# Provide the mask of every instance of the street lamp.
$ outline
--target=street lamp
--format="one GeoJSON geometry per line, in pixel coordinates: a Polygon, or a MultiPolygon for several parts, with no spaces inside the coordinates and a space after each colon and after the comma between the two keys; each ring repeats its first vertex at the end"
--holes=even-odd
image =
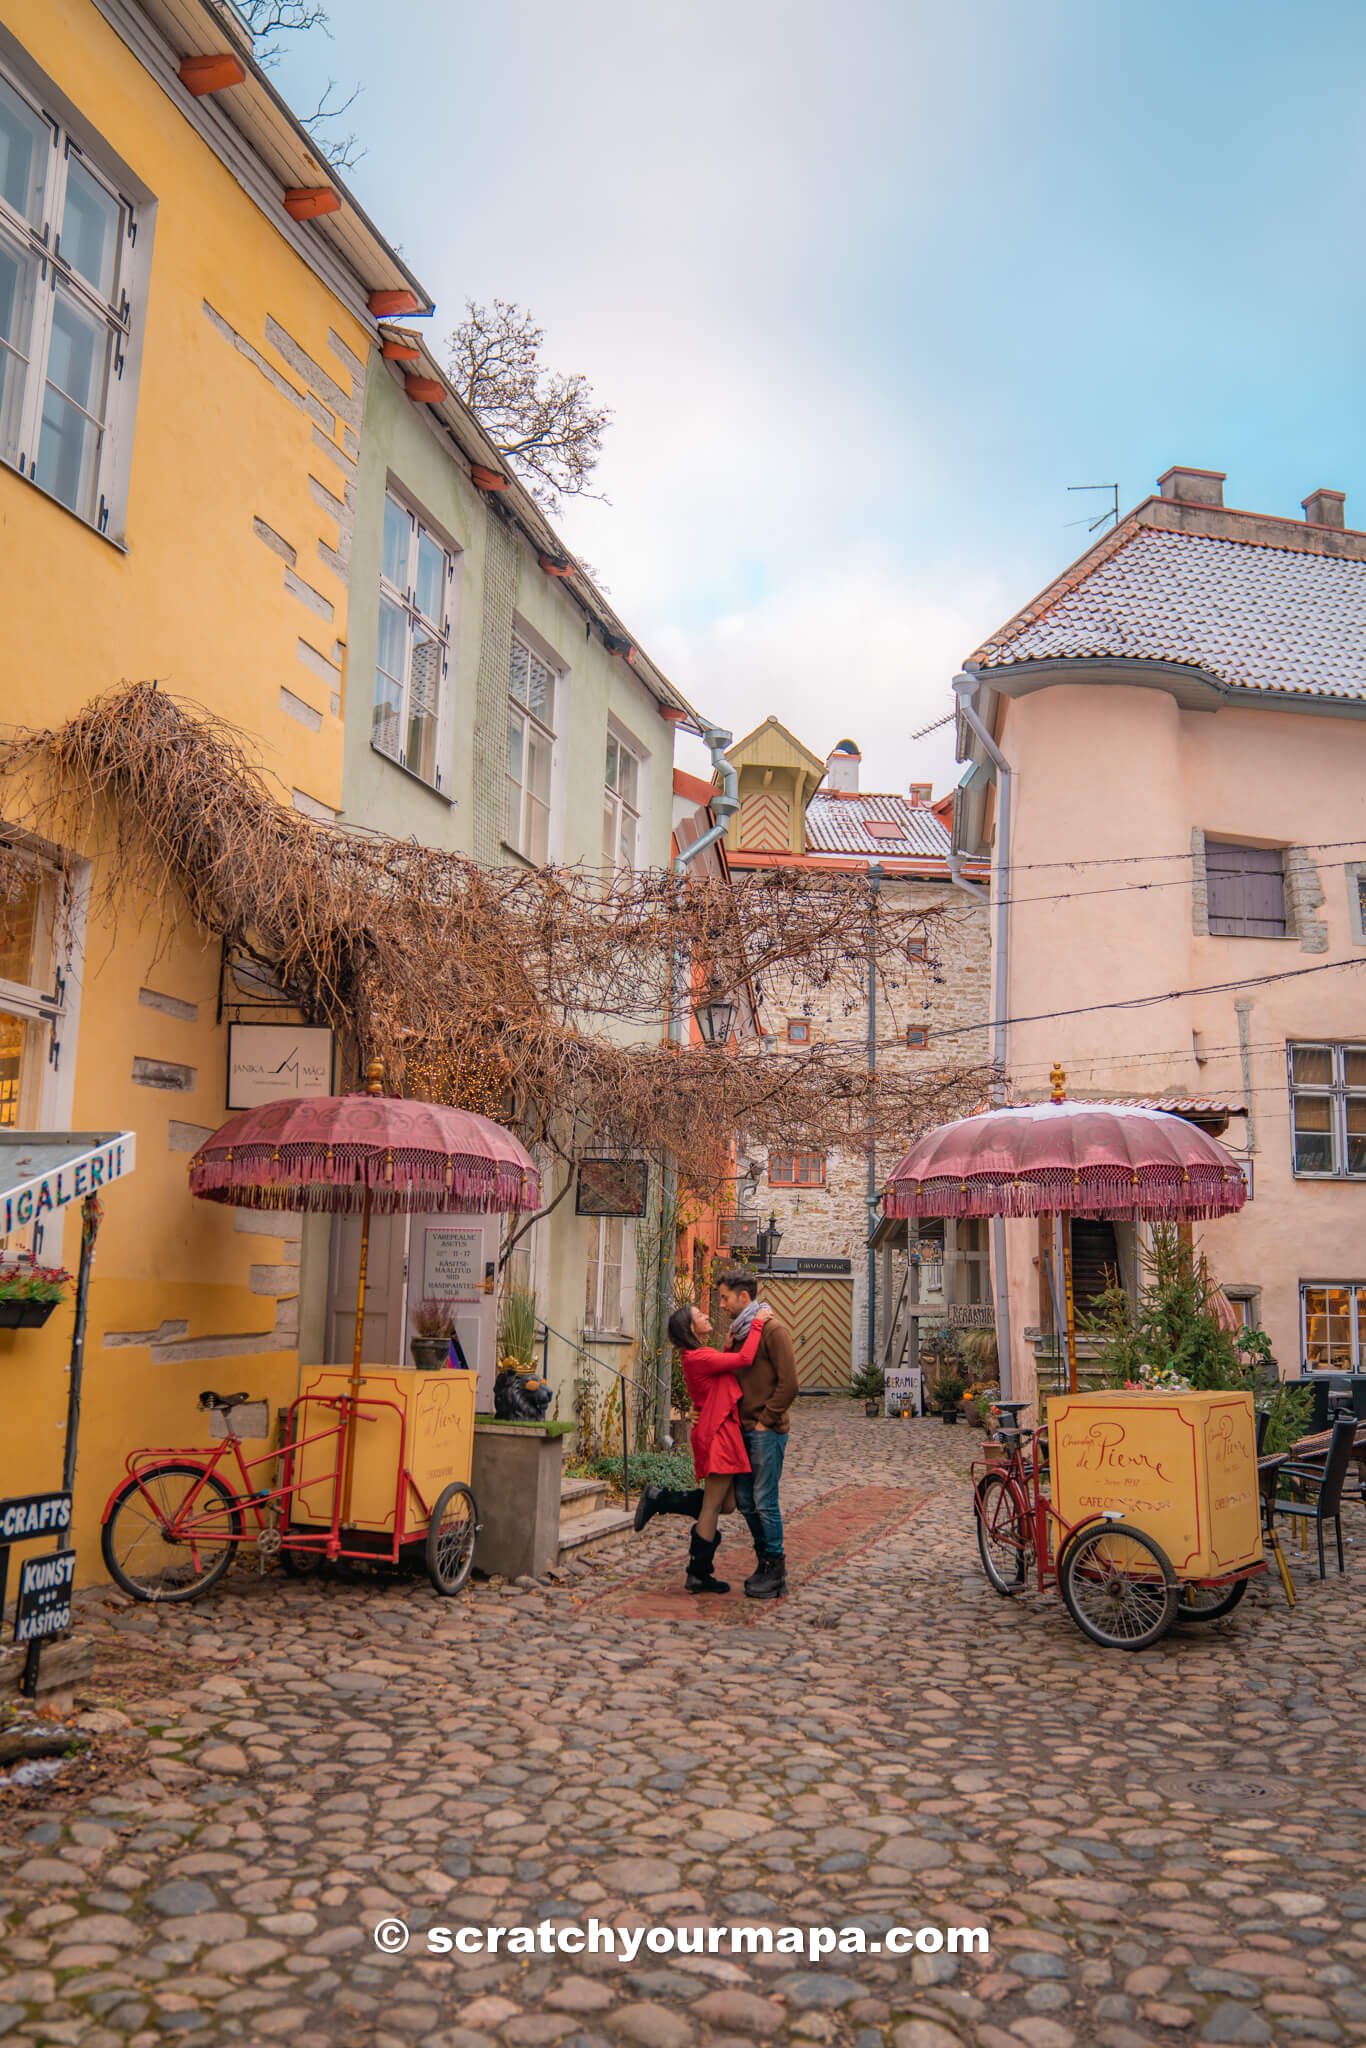
{"type": "Polygon", "coordinates": [[[783,1235],[777,1223],[776,1215],[771,1213],[768,1225],[758,1233],[758,1244],[759,1262],[761,1266],[771,1266],[776,1257],[783,1235]]]}
{"type": "Polygon", "coordinates": [[[724,1048],[728,1045],[733,1029],[736,1008],[735,1001],[725,998],[714,987],[703,1001],[695,1006],[694,1013],[704,1043],[710,1046],[724,1048]]]}

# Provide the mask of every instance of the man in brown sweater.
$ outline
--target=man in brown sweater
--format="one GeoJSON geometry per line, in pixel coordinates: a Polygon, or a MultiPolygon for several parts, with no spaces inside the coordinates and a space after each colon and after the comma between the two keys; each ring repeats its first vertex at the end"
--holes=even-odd
{"type": "MultiPolygon", "coordinates": [[[[741,1393],[740,1423],[751,1472],[735,1475],[736,1504],[748,1523],[756,1548],[756,1571],[745,1581],[745,1595],[754,1599],[776,1599],[786,1592],[784,1540],[780,1503],[780,1486],[789,1426],[789,1411],[798,1389],[792,1338],[779,1320],[769,1316],[753,1364],[738,1374],[741,1393]]],[[[733,1272],[719,1282],[719,1307],[732,1318],[726,1348],[739,1350],[757,1308],[757,1280],[751,1273],[733,1272]]]]}

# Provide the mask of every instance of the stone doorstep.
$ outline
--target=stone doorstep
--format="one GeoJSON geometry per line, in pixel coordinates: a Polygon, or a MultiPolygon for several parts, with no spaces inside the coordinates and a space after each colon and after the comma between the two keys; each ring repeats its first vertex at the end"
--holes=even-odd
{"type": "Polygon", "coordinates": [[[605,1481],[586,1478],[563,1478],[561,1486],[560,1526],[563,1530],[566,1523],[578,1520],[597,1511],[606,1504],[607,1485],[605,1481]]]}
{"type": "Polygon", "coordinates": [[[570,1557],[581,1557],[588,1551],[606,1544],[631,1532],[633,1528],[634,1510],[602,1508],[594,1512],[576,1516],[560,1529],[559,1560],[563,1562],[570,1557]]]}

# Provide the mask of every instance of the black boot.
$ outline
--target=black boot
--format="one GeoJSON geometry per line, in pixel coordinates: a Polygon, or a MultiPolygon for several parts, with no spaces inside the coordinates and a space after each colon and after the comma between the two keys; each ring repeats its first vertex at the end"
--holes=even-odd
{"type": "Polygon", "coordinates": [[[637,1532],[642,1531],[654,1515],[663,1513],[685,1516],[694,1521],[702,1508],[703,1493],[701,1488],[685,1491],[648,1485],[642,1491],[635,1513],[634,1527],[637,1532]]]}
{"type": "Polygon", "coordinates": [[[728,1593],[730,1589],[728,1582],[721,1581],[714,1575],[713,1566],[715,1555],[721,1539],[719,1535],[711,1540],[702,1538],[695,1527],[691,1534],[689,1557],[685,1585],[688,1593],[728,1593]]]}
{"type": "Polygon", "coordinates": [[[782,1597],[787,1591],[784,1553],[765,1555],[755,1573],[746,1580],[744,1591],[748,1598],[768,1600],[782,1597]]]}

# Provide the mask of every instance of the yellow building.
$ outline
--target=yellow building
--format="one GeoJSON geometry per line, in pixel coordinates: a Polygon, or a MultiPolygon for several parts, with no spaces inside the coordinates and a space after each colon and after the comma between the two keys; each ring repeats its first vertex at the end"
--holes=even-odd
{"type": "MultiPolygon", "coordinates": [[[[197,0],[0,0],[0,575],[5,596],[0,721],[54,726],[122,683],[150,678],[246,728],[283,800],[318,816],[341,809],[351,494],[375,316],[430,311],[426,295],[373,230],[254,68],[231,12],[197,0]]],[[[131,1445],[201,1440],[200,1388],[244,1385],[280,1404],[295,1392],[298,1236],[187,1195],[191,1150],[226,1115],[226,1015],[249,996],[178,904],[126,903],[113,921],[106,902],[109,826],[93,820],[88,844],[56,850],[13,835],[22,812],[14,789],[0,797],[12,847],[0,904],[0,1123],[19,1128],[136,1131],[137,1174],[108,1195],[92,1290],[75,1524],[82,1582],[97,1576],[99,1511],[131,1445]]],[[[0,1497],[55,1485],[60,1474],[71,1304],[38,1331],[0,1331],[5,1427],[0,1445],[0,1497]]],[[[0,1247],[75,1268],[80,1224],[72,1218],[0,1247]]]]}

